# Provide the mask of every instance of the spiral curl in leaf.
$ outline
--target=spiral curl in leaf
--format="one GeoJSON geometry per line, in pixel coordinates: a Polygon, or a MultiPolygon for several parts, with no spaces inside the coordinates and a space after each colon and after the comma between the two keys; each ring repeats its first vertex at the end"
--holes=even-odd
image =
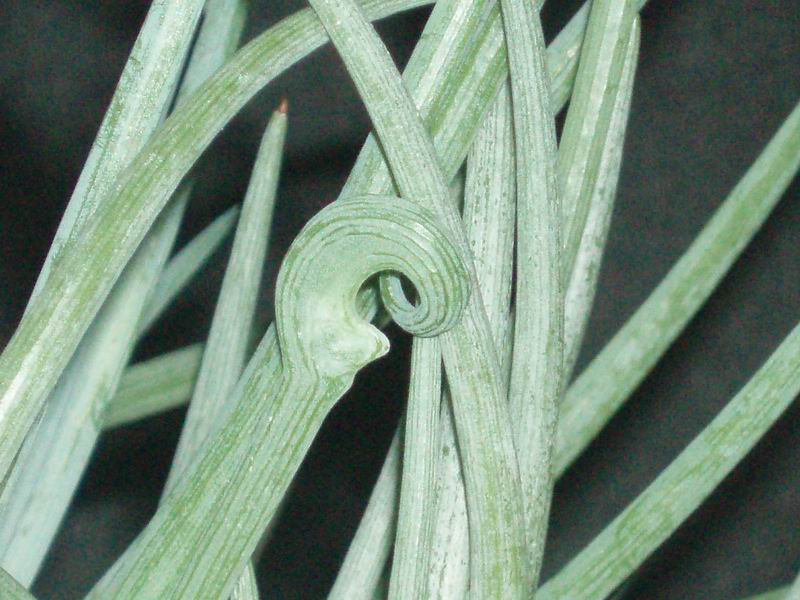
{"type": "Polygon", "coordinates": [[[436,336],[452,328],[457,322],[469,298],[470,284],[468,272],[457,249],[451,244],[432,213],[407,200],[390,196],[358,196],[329,206],[308,223],[291,247],[278,280],[277,311],[278,336],[285,367],[303,366],[323,376],[333,377],[354,372],[388,351],[388,341],[383,333],[362,317],[356,309],[356,295],[361,286],[374,275],[386,272],[401,273],[415,285],[419,298],[418,304],[393,311],[393,316],[400,326],[416,335],[436,336]]]}
{"type": "Polygon", "coordinates": [[[276,339],[272,330],[266,334],[235,392],[233,413],[168,496],[144,532],[88,598],[189,600],[198,597],[223,597],[228,594],[276,510],[328,412],[349,387],[358,369],[389,351],[387,338],[362,314],[359,291],[370,277],[388,271],[402,274],[413,283],[420,299],[419,314],[408,314],[414,330],[436,335],[456,325],[470,297],[470,278],[462,256],[431,212],[405,199],[389,196],[358,196],[327,206],[305,226],[289,249],[278,278],[276,302],[277,338],[281,360],[273,360],[276,339]]]}

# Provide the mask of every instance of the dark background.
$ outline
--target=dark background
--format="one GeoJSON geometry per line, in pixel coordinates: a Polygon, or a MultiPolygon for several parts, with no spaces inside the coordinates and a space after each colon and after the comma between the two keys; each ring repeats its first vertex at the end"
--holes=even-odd
{"type": "MultiPolygon", "coordinates": [[[[652,0],[643,13],[642,48],[619,194],[597,300],[581,361],[584,366],[660,281],[800,98],[800,2],[794,1],[652,0]]],[[[769,355],[800,317],[800,182],[795,180],[780,205],[711,299],[616,418],[557,486],[544,577],[554,574],[638,494],[714,416],[769,355]]],[[[106,2],[3,0],[0,10],[0,269],[4,290],[0,304],[0,342],[5,343],[13,331],[149,3],[143,0],[106,2]]],[[[800,566],[800,407],[794,406],[716,492],[634,577],[625,598],[733,598],[787,583],[800,566]]],[[[335,197],[369,128],[365,112],[333,51],[326,48],[278,79],[242,112],[201,161],[198,190],[181,237],[182,242],[243,196],[254,152],[270,111],[284,94],[291,101],[289,138],[262,314],[264,324],[271,318],[271,288],[280,256],[305,219],[335,197]]],[[[264,598],[321,598],[328,590],[368,496],[403,403],[408,342],[395,332],[393,355],[366,370],[329,419],[297,479],[289,505],[259,566],[264,598]]],[[[43,599],[79,598],[142,528],[154,510],[184,413],[175,411],[105,435],[34,591],[43,599]]],[[[136,353],[141,358],[205,337],[226,259],[221,252],[136,353]]],[[[379,27],[397,60],[404,64],[429,12],[426,8],[384,21],[379,27]]],[[[245,40],[303,5],[297,0],[253,1],[245,40]]],[[[551,37],[579,3],[551,0],[543,15],[551,37]]]]}

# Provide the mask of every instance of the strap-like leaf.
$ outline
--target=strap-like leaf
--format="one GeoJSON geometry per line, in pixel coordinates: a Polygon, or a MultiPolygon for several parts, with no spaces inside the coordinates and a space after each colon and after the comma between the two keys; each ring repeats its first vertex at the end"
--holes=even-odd
{"type": "Polygon", "coordinates": [[[536,588],[543,554],[552,489],[551,459],[563,379],[563,328],[564,306],[561,251],[563,222],[560,196],[556,180],[556,134],[546,62],[544,35],[536,6],[531,2],[501,0],[502,11],[509,65],[514,127],[517,195],[516,210],[516,271],[515,318],[509,396],[525,502],[529,555],[529,590],[536,588]]]}
{"type": "MultiPolygon", "coordinates": [[[[183,185],[140,245],[89,328],[49,399],[48,405],[34,435],[28,437],[16,463],[10,484],[4,491],[4,511],[0,533],[4,565],[24,583],[29,584],[41,564],[85,468],[101,428],[99,416],[113,393],[136,340],[137,320],[172,248],[190,193],[190,185],[183,185]]],[[[112,106],[110,115],[118,109],[124,112],[100,127],[99,141],[89,158],[84,175],[91,171],[93,176],[79,181],[77,195],[70,201],[64,223],[70,221],[74,207],[81,201],[74,228],[103,209],[102,194],[106,193],[123,167],[145,143],[172,100],[173,90],[203,2],[178,2],[168,8],[155,5],[144,26],[132,58],[116,95],[121,104],[112,106]],[[150,104],[158,98],[163,105],[150,104]]],[[[227,52],[233,50],[244,23],[240,0],[212,0],[178,94],[178,103],[221,65],[227,52]]],[[[64,245],[58,233],[51,253],[64,245]]]]}
{"type": "Polygon", "coordinates": [[[240,211],[236,206],[229,209],[219,216],[206,227],[167,262],[149,298],[138,325],[139,335],[143,335],[161,317],[168,307],[185,288],[190,281],[207,263],[210,258],[235,227],[240,211]]]}
{"type": "Polygon", "coordinates": [[[4,569],[0,569],[0,598],[7,600],[36,600],[31,594],[4,569]]]}
{"type": "Polygon", "coordinates": [[[470,293],[470,279],[459,252],[431,213],[396,197],[369,196],[348,199],[326,208],[307,224],[290,249],[279,274],[276,297],[277,337],[273,328],[266,334],[233,394],[234,411],[167,496],[146,529],[88,597],[93,598],[173,598],[220,597],[229,593],[279,504],[328,412],[351,384],[356,371],[388,350],[386,337],[362,317],[363,302],[357,300],[357,292],[373,274],[385,271],[401,272],[417,287],[422,318],[414,324],[434,336],[457,323],[470,293]]]}
{"type": "MultiPolygon", "coordinates": [[[[443,334],[440,340],[457,429],[470,521],[470,567],[471,593],[477,598],[517,598],[525,594],[524,519],[521,490],[503,382],[480,295],[476,288],[459,324],[443,334]]],[[[340,53],[366,106],[400,192],[404,196],[434,209],[460,247],[466,252],[466,242],[456,206],[452,203],[430,139],[386,49],[353,0],[310,0],[340,53]]],[[[384,294],[389,311],[399,323],[396,301],[384,294]]],[[[473,267],[473,285],[478,286],[473,267]]]]}
{"type": "Polygon", "coordinates": [[[653,483],[616,518],[574,559],[536,593],[537,599],[548,600],[564,598],[592,600],[604,598],[629,576],[703,501],[767,431],[800,392],[800,326],[797,326],[746,385],[717,416],[657,478],[653,483]]]}
{"type": "Polygon", "coordinates": [[[204,347],[199,343],[154,358],[129,367],[122,376],[117,392],[103,414],[103,427],[110,428],[130,423],[183,405],[189,400],[195,385],[204,347]]]}
{"type": "Polygon", "coordinates": [[[579,376],[569,389],[562,407],[554,461],[556,472],[560,473],[578,456],[635,389],[707,299],[755,234],[779,200],[800,166],[800,104],[798,104],[763,151],[689,248],[645,302],[579,376]]]}

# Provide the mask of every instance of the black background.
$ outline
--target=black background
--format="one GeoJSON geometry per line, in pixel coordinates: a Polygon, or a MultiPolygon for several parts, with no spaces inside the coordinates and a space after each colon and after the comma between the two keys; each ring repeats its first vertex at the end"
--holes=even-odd
{"type": "MultiPolygon", "coordinates": [[[[800,98],[800,2],[794,1],[652,0],[643,13],[643,41],[620,188],[597,300],[581,361],[585,365],[663,277],[800,98]]],[[[717,413],[781,341],[800,317],[800,185],[797,178],[768,222],[703,309],[616,418],[557,486],[545,571],[548,578],[623,509],[717,413]]],[[[0,269],[4,292],[0,301],[0,343],[9,340],[148,6],[145,0],[106,2],[3,0],[0,10],[0,269]]],[[[733,598],[787,583],[800,566],[800,407],[794,406],[715,493],[633,578],[625,598],[733,598]]],[[[304,220],[335,197],[369,128],[367,117],[333,50],[325,48],[277,80],[247,106],[200,161],[198,190],[181,236],[181,243],[243,196],[254,152],[269,114],[284,94],[290,101],[290,132],[261,319],[270,320],[272,285],[281,254],[304,220]]],[[[330,417],[296,481],[290,503],[260,564],[259,576],[264,598],[322,598],[328,590],[370,491],[404,400],[408,341],[394,331],[392,355],[366,370],[330,417]]],[[[77,599],[130,542],[152,514],[178,436],[183,410],[105,434],[34,591],[43,599],[77,599]]],[[[226,259],[222,252],[136,352],[140,359],[205,337],[226,259]]],[[[384,21],[379,28],[397,61],[404,64],[428,15],[426,8],[384,21]]],[[[298,0],[253,1],[245,40],[303,5],[298,0]]],[[[579,5],[576,1],[550,1],[543,14],[551,37],[579,5]]]]}

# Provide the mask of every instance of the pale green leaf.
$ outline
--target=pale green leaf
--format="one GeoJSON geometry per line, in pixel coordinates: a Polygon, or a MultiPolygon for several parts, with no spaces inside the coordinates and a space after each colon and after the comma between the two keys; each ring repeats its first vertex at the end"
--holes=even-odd
{"type": "Polygon", "coordinates": [[[633,0],[594,0],[591,5],[573,89],[558,152],[558,185],[564,213],[565,226],[563,268],[566,278],[571,275],[585,227],[608,134],[609,125],[614,111],[618,89],[630,43],[631,32],[637,12],[633,0]]]}
{"type": "MultiPolygon", "coordinates": [[[[215,431],[232,409],[231,396],[245,366],[271,229],[286,130],[286,107],[284,104],[272,117],[267,127],[256,158],[222,285],[197,381],[165,488],[164,495],[168,494],[192,461],[196,459],[203,444],[215,431]]],[[[250,563],[232,592],[232,598],[258,597],[253,568],[250,563]]]]}
{"type": "Polygon", "coordinates": [[[103,415],[103,425],[106,429],[134,422],[186,404],[191,397],[200,367],[203,350],[202,344],[195,344],[134,365],[126,369],[121,379],[116,394],[109,403],[103,415]]]}
{"type": "MultiPolygon", "coordinates": [[[[279,274],[276,298],[277,333],[270,327],[233,394],[234,411],[167,496],[146,529],[90,594],[90,598],[175,598],[218,597],[228,594],[274,513],[328,412],[348,388],[357,370],[389,350],[386,338],[357,312],[370,304],[363,299],[351,304],[368,277],[383,270],[402,272],[416,285],[421,305],[431,310],[415,325],[432,336],[457,323],[469,296],[470,280],[459,252],[431,213],[396,197],[367,196],[334,203],[311,220],[292,244],[279,274]],[[437,302],[442,296],[452,299],[447,303],[437,302]]],[[[362,294],[374,301],[368,288],[362,294]]]]}
{"type": "Polygon", "coordinates": [[[37,294],[47,277],[55,259],[84,222],[97,210],[119,175],[145,143],[165,115],[174,95],[182,67],[205,0],[177,0],[171,3],[154,2],[147,15],[119,81],[115,92],[57,231],[33,293],[37,294]]]}
{"type": "Polygon", "coordinates": [[[31,594],[4,569],[0,569],[0,597],[4,600],[35,600],[31,594]]]}
{"type": "MultiPolygon", "coordinates": [[[[135,248],[188,169],[221,128],[259,89],[297,60],[320,46],[327,38],[311,11],[300,11],[253,40],[188,101],[174,115],[141,153],[109,194],[110,204],[86,222],[85,230],[59,266],[60,273],[48,287],[48,295],[26,316],[0,359],[0,427],[6,434],[0,436],[0,473],[6,473],[23,438],[86,328],[135,248]]],[[[496,21],[475,18],[461,21],[466,39],[472,26],[485,33],[477,38],[481,43],[456,46],[464,52],[443,53],[461,68],[447,70],[436,89],[425,80],[422,86],[433,98],[448,90],[444,105],[432,103],[428,121],[446,172],[454,172],[466,152],[474,130],[505,75],[505,59],[500,28],[496,21]],[[466,113],[454,109],[452,105],[474,107],[466,113]]],[[[369,18],[375,18],[418,5],[415,0],[373,0],[363,5],[369,18]]],[[[575,57],[557,55],[556,71],[566,68],[575,57]]],[[[569,36],[580,37],[580,28],[570,28],[569,36]]],[[[359,178],[365,183],[375,173],[359,178]]],[[[379,156],[377,147],[367,154],[379,156]]]]}
{"type": "Polygon", "coordinates": [[[594,600],[604,598],[629,576],[659,545],[664,542],[721,482],[724,478],[746,455],[800,392],[800,326],[797,326],[753,377],[717,416],[657,478],[644,492],[640,495],[582,551],[536,593],[537,600],[550,600],[564,598],[594,600]]]}
{"type": "MultiPolygon", "coordinates": [[[[461,321],[438,340],[446,369],[458,436],[470,520],[471,592],[475,598],[517,598],[524,594],[525,567],[524,552],[525,538],[522,496],[503,382],[479,291],[475,289],[461,321]]],[[[404,197],[433,208],[459,246],[466,251],[467,244],[456,205],[452,202],[431,141],[386,49],[353,0],[310,0],[342,58],[366,106],[400,192],[404,197]]],[[[400,325],[407,328],[407,311],[396,298],[399,280],[384,286],[384,299],[390,312],[400,325]]],[[[431,370],[440,368],[438,353],[430,352],[431,370]]],[[[414,342],[425,345],[435,343],[425,339],[414,342]]],[[[473,285],[478,286],[472,266],[473,285]]],[[[409,320],[416,318],[415,310],[409,320]]]]}
{"type": "Polygon", "coordinates": [[[139,323],[139,335],[144,334],[163,314],[169,306],[193,278],[198,273],[235,227],[239,214],[239,207],[232,207],[214,220],[173,257],[166,264],[147,302],[139,323]]]}
{"type": "Polygon", "coordinates": [[[632,96],[640,38],[640,27],[637,17],[631,30],[628,51],[616,94],[615,103],[607,131],[595,178],[588,193],[588,210],[585,224],[572,271],[567,281],[565,304],[565,376],[569,377],[575,365],[594,298],[599,272],[612,215],[621,165],[626,129],[632,96]]]}
{"type": "MultiPolygon", "coordinates": [[[[463,220],[472,252],[483,302],[496,346],[502,350],[501,363],[504,384],[508,382],[511,345],[509,319],[511,298],[516,189],[511,107],[509,88],[505,85],[479,132],[468,156],[463,220]]],[[[435,512],[434,534],[428,592],[420,597],[448,598],[464,596],[468,583],[469,547],[466,505],[455,432],[452,425],[452,415],[446,404],[443,408],[440,490],[435,512]]]]}
{"type": "MultiPolygon", "coordinates": [[[[117,386],[135,342],[140,315],[173,245],[190,193],[191,185],[184,183],[143,241],[111,291],[47,402],[47,409],[37,426],[36,434],[27,438],[3,497],[5,508],[0,525],[0,542],[4,551],[3,564],[25,584],[29,584],[37,572],[70,502],[102,428],[102,415],[117,386]]],[[[206,10],[206,15],[178,94],[178,104],[219,67],[238,41],[244,22],[241,0],[212,0],[206,10]]],[[[151,53],[178,63],[171,67],[176,78],[183,56],[176,50],[189,45],[193,32],[185,22],[179,30],[173,20],[193,18],[194,5],[179,3],[174,8],[178,14],[165,13],[156,5],[153,9],[162,29],[151,53]],[[160,56],[157,47],[174,48],[165,56],[160,56]],[[171,40],[177,34],[186,39],[171,40]]],[[[140,135],[149,137],[157,122],[151,122],[148,115],[143,126],[133,129],[140,135]]],[[[147,140],[143,138],[130,143],[128,159],[147,140]]],[[[165,96],[159,115],[165,112],[170,98],[165,96]]],[[[157,73],[170,65],[149,66],[157,73]]],[[[155,94],[162,84],[152,80],[155,94]]],[[[149,26],[146,21],[142,35],[147,36],[149,26]]],[[[104,207],[98,204],[92,209],[99,213],[104,207]]],[[[152,92],[139,90],[144,96],[152,92]]],[[[90,212],[80,218],[89,219],[90,212]]],[[[134,49],[133,61],[138,60],[134,49]]]]}
{"type": "MultiPolygon", "coordinates": [[[[391,546],[385,541],[392,538],[371,524],[379,522],[395,523],[397,505],[386,500],[395,497],[387,491],[399,484],[388,477],[380,477],[376,486],[386,486],[387,490],[376,489],[373,493],[367,511],[371,521],[358,529],[345,561],[347,566],[337,578],[335,591],[349,590],[353,593],[366,593],[348,587],[347,582],[354,579],[352,565],[357,565],[369,573],[377,573],[388,558],[391,546]],[[375,502],[385,502],[381,507],[375,502]]],[[[548,48],[547,65],[553,84],[551,91],[554,110],[559,111],[568,99],[574,78],[588,11],[585,5],[560,33],[548,48]]],[[[486,18],[480,8],[480,2],[462,2],[450,0],[438,2],[425,29],[431,28],[430,35],[423,35],[418,48],[430,40],[441,39],[440,47],[444,56],[450,56],[447,51],[457,44],[449,37],[467,31],[486,18]],[[435,21],[440,11],[446,16],[461,15],[457,19],[452,17],[449,29],[435,21]]],[[[385,190],[391,186],[390,179],[381,162],[381,155],[373,140],[369,140],[351,177],[348,188],[363,191],[385,190]],[[372,175],[370,186],[361,185],[364,173],[372,175]]],[[[433,577],[448,588],[459,589],[459,585],[450,580],[451,574],[457,581],[464,573],[465,559],[460,558],[466,549],[466,539],[452,534],[442,553],[442,569],[447,569],[450,575],[441,574],[433,577]]],[[[457,465],[443,474],[450,487],[453,501],[440,517],[448,531],[458,528],[450,519],[459,519],[458,493],[463,486],[452,477],[458,477],[457,465]]],[[[452,146],[440,140],[433,125],[448,121],[441,116],[429,121],[440,156],[440,162],[446,169],[458,167],[459,152],[451,152],[452,146]]],[[[486,40],[493,38],[499,40],[500,62],[495,68],[505,74],[506,63],[498,10],[495,6],[490,14],[490,26],[479,39],[486,40]]],[[[465,98],[465,105],[475,106],[482,96],[475,97],[463,90],[449,97],[465,98]]],[[[427,96],[417,96],[418,105],[427,106],[427,96]]],[[[472,70],[484,69],[486,63],[478,62],[472,70]]],[[[454,69],[463,64],[453,55],[454,69]]],[[[415,53],[409,63],[408,71],[414,66],[415,53]]],[[[346,596],[332,594],[331,598],[342,598],[346,596]]],[[[445,114],[460,114],[454,110],[445,114]]],[[[387,461],[397,460],[387,456],[387,461]]],[[[477,81],[474,77],[466,81],[477,81]]],[[[407,85],[413,84],[406,79],[407,85]]]]}
{"type": "Polygon", "coordinates": [[[536,588],[542,561],[552,492],[551,457],[563,380],[563,334],[564,300],[562,280],[561,250],[563,223],[560,194],[556,182],[556,133],[546,61],[544,36],[537,8],[532,2],[500,0],[507,46],[513,114],[516,167],[516,231],[515,314],[509,400],[524,494],[529,558],[528,590],[536,588]]]}
{"type": "Polygon", "coordinates": [[[800,104],[798,104],[760,155],[681,258],[645,302],[579,376],[569,389],[561,410],[554,463],[557,474],[563,472],[596,435],[635,389],[707,299],[760,227],[779,200],[800,166],[800,104]]]}
{"type": "Polygon", "coordinates": [[[223,420],[232,407],[228,400],[245,366],[258,296],[271,229],[286,130],[286,115],[283,109],[275,112],[266,130],[261,143],[243,204],[240,218],[205,348],[201,367],[166,486],[168,491],[196,455],[203,442],[223,420]]]}
{"type": "MultiPolygon", "coordinates": [[[[227,65],[178,108],[109,190],[104,201],[80,226],[80,230],[59,255],[46,283],[34,297],[20,325],[0,358],[0,477],[5,478],[24,438],[83,335],[128,261],[192,164],[226,122],[264,85],[291,64],[324,42],[324,32],[309,11],[289,18],[249,44],[227,65]]],[[[416,5],[399,0],[396,4],[377,2],[370,6],[377,15],[416,5]]]]}

